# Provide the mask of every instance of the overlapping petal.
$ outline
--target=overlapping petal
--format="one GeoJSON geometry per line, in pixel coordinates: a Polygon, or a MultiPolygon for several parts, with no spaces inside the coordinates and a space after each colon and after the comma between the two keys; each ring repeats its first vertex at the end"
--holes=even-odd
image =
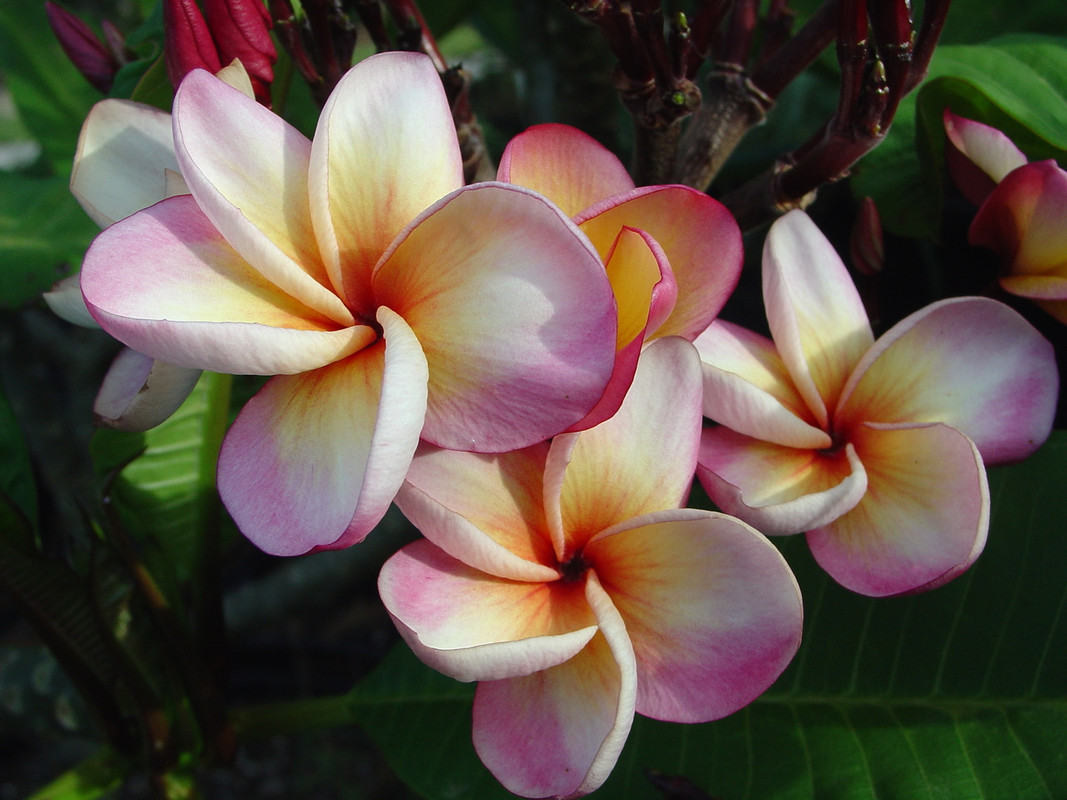
{"type": "Polygon", "coordinates": [[[624,165],[613,153],[587,134],[571,126],[556,124],[542,124],[530,128],[510,140],[501,157],[498,173],[498,180],[527,187],[547,196],[569,216],[574,217],[585,209],[606,198],[632,190],[634,183],[624,165]]]}
{"type": "Polygon", "coordinates": [[[946,152],[946,160],[953,178],[966,197],[976,205],[981,205],[996,184],[1013,170],[1027,163],[1028,159],[1002,132],[990,126],[954,114],[946,108],[943,115],[944,128],[951,147],[946,152]]]}
{"type": "Polygon", "coordinates": [[[788,447],[746,436],[722,426],[704,430],[702,437],[697,475],[709,496],[720,509],[743,520],[768,535],[792,534],[826,524],[856,506],[867,490],[868,484],[864,466],[850,443],[832,452],[788,447]]]}
{"type": "Polygon", "coordinates": [[[425,350],[430,370],[429,402],[423,438],[439,446],[481,452],[499,452],[524,447],[552,436],[583,418],[600,398],[613,368],[616,340],[616,316],[612,292],[598,256],[563,214],[539,195],[511,184],[481,183],[455,192],[422,214],[397,241],[374,273],[373,286],[377,301],[397,312],[409,323],[425,350]]]}
{"type": "Polygon", "coordinates": [[[705,511],[683,509],[642,516],[594,537],[585,553],[626,624],[638,664],[637,712],[657,719],[680,722],[701,722],[720,718],[748,704],[777,678],[799,647],[802,616],[800,589],[782,555],[763,535],[732,517],[705,511]]]}
{"type": "Polygon", "coordinates": [[[165,197],[165,170],[178,171],[178,165],[174,150],[171,115],[154,107],[126,100],[106,99],[94,105],[82,126],[71,176],[71,192],[94,221],[103,228],[165,197]]]}
{"type": "Polygon", "coordinates": [[[447,553],[469,565],[495,576],[519,580],[555,580],[558,575],[553,550],[544,519],[541,482],[549,445],[541,443],[527,448],[493,456],[442,450],[426,444],[420,445],[396,501],[403,513],[424,535],[447,553]]]}
{"type": "Polygon", "coordinates": [[[386,310],[378,316],[384,330],[384,340],[346,359],[300,375],[275,377],[247,403],[228,433],[220,453],[218,485],[222,500],[240,529],[260,548],[271,554],[289,555],[348,546],[362,540],[384,514],[400,486],[417,445],[425,407],[426,364],[417,340],[400,318],[386,310]]]}
{"type": "Polygon", "coordinates": [[[1012,274],[1031,275],[1057,275],[1067,278],[1067,233],[1063,221],[1067,215],[1067,173],[1052,160],[1027,164],[1005,177],[977,212],[969,232],[969,240],[972,244],[989,247],[1000,255],[1012,274]]]}
{"type": "MultiPolygon", "coordinates": [[[[702,377],[699,358],[693,345],[677,336],[651,342],[639,362],[632,386],[617,413],[609,420],[578,435],[573,445],[560,441],[552,443],[553,451],[566,446],[570,452],[565,465],[551,458],[545,487],[554,485],[553,471],[565,469],[559,491],[560,520],[570,547],[580,547],[588,536],[646,512],[679,507],[687,498],[696,463],[701,426],[702,377]]],[[[545,498],[550,516],[553,498],[545,498]]]]}
{"type": "Polygon", "coordinates": [[[961,574],[979,555],[985,543],[989,518],[989,495],[984,466],[977,448],[965,435],[947,425],[867,425],[858,428],[852,437],[868,475],[870,489],[856,508],[823,528],[809,532],[806,539],[816,560],[834,579],[851,590],[871,596],[885,596],[928,590],[961,574]]]}
{"type": "Polygon", "coordinates": [[[776,221],[767,235],[763,256],[763,291],[769,325],[776,346],[799,392],[821,426],[825,426],[850,373],[874,339],[868,319],[857,291],[840,257],[808,216],[800,211],[793,211],[776,221]]]}
{"type": "Polygon", "coordinates": [[[797,391],[773,342],[765,337],[723,320],[715,320],[694,342],[701,358],[703,369],[703,414],[739,433],[790,447],[822,449],[832,446],[831,436],[814,424],[814,418],[797,391]]]}
{"type": "Polygon", "coordinates": [[[692,340],[716,317],[738,282],[743,256],[740,229],[731,214],[721,204],[702,193],[685,186],[653,186],[637,188],[627,193],[610,197],[580,213],[575,219],[602,255],[608,252],[621,229],[628,227],[644,231],[654,239],[665,254],[677,285],[677,301],[669,317],[649,335],[662,336],[679,336],[692,340]]]}
{"type": "Polygon", "coordinates": [[[569,432],[585,430],[601,423],[614,415],[629,389],[646,338],[670,316],[677,299],[677,287],[669,263],[657,242],[647,232],[623,227],[606,259],[605,268],[614,293],[618,315],[617,350],[612,375],[597,405],[581,420],[569,428],[569,432]]]}
{"type": "Polygon", "coordinates": [[[163,422],[177,410],[189,395],[201,375],[201,370],[181,367],[149,357],[128,348],[123,348],[116,357],[105,376],[94,402],[93,413],[99,423],[115,429],[129,431],[145,431],[163,422]]]}
{"type": "Polygon", "coordinates": [[[111,334],[134,349],[181,366],[239,374],[291,374],[326,365],[362,348],[375,339],[374,330],[366,326],[340,327],[307,308],[266,280],[230,247],[189,195],[173,197],[110,226],[93,241],[83,266],[81,284],[90,313],[111,334]]]}
{"type": "Polygon", "coordinates": [[[574,657],[597,633],[597,621],[585,598],[582,584],[569,582],[522,582],[491,576],[452,557],[427,540],[419,540],[403,548],[386,562],[379,577],[379,593],[406,641],[424,662],[445,674],[462,681],[496,680],[529,675],[556,666],[574,657]]]}
{"type": "Polygon", "coordinates": [[[525,797],[579,797],[600,787],[616,763],[633,722],[637,682],[635,658],[622,619],[592,573],[586,580],[586,597],[596,616],[601,635],[594,638],[578,655],[563,664],[529,676],[479,684],[473,708],[474,746],[483,762],[508,790],[525,797]],[[536,757],[531,757],[530,742],[536,742],[536,757]]]}
{"type": "Polygon", "coordinates": [[[1052,345],[1010,307],[987,298],[953,298],[929,305],[897,324],[864,356],[848,384],[836,421],[844,430],[860,422],[897,423],[942,422],[963,432],[975,442],[987,463],[1021,460],[1043,443],[1051,430],[1058,394],[1058,377],[1052,345]]]}
{"type": "Polygon", "coordinates": [[[428,206],[463,185],[462,161],[452,118],[442,84],[431,61],[420,54],[391,52],[367,58],[348,71],[338,84],[323,109],[315,133],[308,181],[315,234],[334,289],[354,308],[366,310],[372,301],[368,292],[372,270],[382,254],[406,225],[428,206]]]}
{"type": "Polygon", "coordinates": [[[341,325],[350,325],[354,318],[339,297],[326,286],[328,280],[319,254],[309,210],[308,181],[311,142],[277,115],[203,70],[191,72],[179,87],[174,104],[174,140],[181,171],[201,210],[232,247],[269,281],[313,309],[341,325]]]}

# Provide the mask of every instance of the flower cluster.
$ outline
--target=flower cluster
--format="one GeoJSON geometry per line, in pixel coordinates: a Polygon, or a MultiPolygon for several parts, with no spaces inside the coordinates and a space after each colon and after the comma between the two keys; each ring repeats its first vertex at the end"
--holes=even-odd
{"type": "Polygon", "coordinates": [[[1001,288],[1012,294],[1031,299],[1059,321],[1067,324],[1067,227],[1063,224],[1067,210],[1067,174],[1053,159],[1030,163],[1025,155],[1001,132],[987,125],[957,116],[946,109],[943,122],[950,142],[946,154],[950,170],[964,195],[980,207],[969,230],[969,241],[973,244],[988,247],[1000,256],[1004,269],[999,281],[1001,288]]]}
{"type": "Polygon", "coordinates": [[[243,534],[269,554],[293,555],[354,545],[370,533],[393,500],[424,536],[389,559],[378,580],[382,600],[404,638],[426,663],[459,680],[476,681],[474,744],[484,763],[510,791],[529,797],[578,797],[603,784],[620,754],[635,713],[680,723],[719,719],[751,702],[779,676],[800,644],[801,594],[786,562],[764,534],[806,533],[815,558],[844,587],[875,596],[927,590],[963,572],[981,552],[990,514],[984,464],[1025,458],[1050,431],[1058,385],[1051,347],[1020,315],[992,299],[955,297],[916,312],[876,340],[845,266],[808,217],[796,210],[775,223],[767,237],[762,275],[771,339],[716,318],[740,277],[743,250],[738,225],[720,203],[687,186],[636,186],[615,156],[584,134],[560,124],[534,127],[507,144],[496,181],[466,185],[451,112],[437,72],[425,56],[389,51],[349,69],[329,98],[310,141],[253,97],[200,68],[182,78],[171,115],[103,104],[87,124],[73,188],[104,227],[83,263],[79,286],[91,318],[136,353],[190,374],[206,370],[270,377],[241,411],[222,444],[218,467],[219,494],[243,534]],[[133,146],[146,175],[121,179],[116,147],[133,146]],[[695,473],[720,511],[684,508],[695,473]]]}

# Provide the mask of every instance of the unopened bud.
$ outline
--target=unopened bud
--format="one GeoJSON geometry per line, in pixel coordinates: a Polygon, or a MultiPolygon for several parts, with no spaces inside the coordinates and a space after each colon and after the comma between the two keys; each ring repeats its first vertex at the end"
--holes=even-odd
{"type": "Polygon", "coordinates": [[[52,2],[46,2],[46,12],[49,23],[58,41],[68,58],[93,87],[105,94],[109,92],[120,65],[112,49],[105,45],[84,21],[52,2]]]}
{"type": "Polygon", "coordinates": [[[198,68],[206,69],[213,74],[218,72],[222,66],[217,49],[203,15],[194,0],[163,0],[165,36],[165,58],[168,75],[174,87],[178,86],[187,73],[198,68]]]}
{"type": "Polygon", "coordinates": [[[234,58],[239,59],[250,77],[257,100],[264,105],[270,105],[270,87],[274,79],[273,66],[277,58],[276,50],[270,34],[271,17],[261,0],[205,0],[205,14],[209,30],[217,46],[218,54],[222,63],[230,63],[234,58]]]}

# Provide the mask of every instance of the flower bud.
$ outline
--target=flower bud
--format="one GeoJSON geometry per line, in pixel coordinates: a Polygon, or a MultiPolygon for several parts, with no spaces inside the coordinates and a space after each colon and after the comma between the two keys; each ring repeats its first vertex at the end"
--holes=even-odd
{"type": "MultiPolygon", "coordinates": [[[[58,41],[66,55],[93,87],[106,94],[110,91],[115,75],[121,65],[114,54],[96,35],[84,21],[52,2],[46,2],[45,6],[49,23],[58,41]]],[[[109,39],[114,41],[114,33],[109,31],[109,39]]],[[[112,25],[111,31],[116,31],[112,25]]]]}

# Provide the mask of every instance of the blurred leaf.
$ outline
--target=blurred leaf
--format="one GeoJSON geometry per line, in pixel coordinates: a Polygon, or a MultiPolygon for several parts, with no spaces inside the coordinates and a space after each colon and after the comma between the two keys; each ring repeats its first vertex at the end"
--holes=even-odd
{"type": "Polygon", "coordinates": [[[852,190],[859,196],[874,196],[887,228],[898,234],[931,239],[937,235],[943,196],[943,146],[945,141],[940,112],[949,105],[956,113],[983,121],[1007,132],[1032,159],[1067,156],[1067,38],[1032,35],[1014,35],[981,45],[943,46],[936,51],[928,78],[919,92],[904,99],[887,139],[856,167],[852,190]]]}
{"type": "Polygon", "coordinates": [[[102,97],[67,59],[48,25],[43,3],[0,0],[0,70],[18,108],[23,123],[42,146],[44,157],[57,174],[69,175],[79,131],[91,105],[102,97]]]}
{"type": "Polygon", "coordinates": [[[18,514],[26,519],[31,530],[35,529],[37,524],[37,496],[29,455],[23,435],[6,396],[0,393],[0,495],[17,509],[18,514]]]}
{"type": "MultiPolygon", "coordinates": [[[[783,547],[801,583],[806,605],[805,640],[793,664],[769,692],[746,709],[723,720],[701,725],[668,724],[638,717],[625,750],[609,781],[593,797],[617,800],[663,800],[643,775],[646,768],[688,777],[712,796],[743,800],[858,800],[862,798],[959,798],[1053,800],[1067,796],[1067,552],[1063,525],[1067,515],[1067,433],[1057,431],[1047,445],[1024,464],[990,470],[993,516],[987,550],[968,573],[941,589],[914,597],[877,600],[854,595],[838,587],[812,562],[802,537],[790,537],[783,547]]],[[[352,713],[379,744],[400,778],[431,800],[507,797],[478,765],[470,740],[470,686],[452,682],[423,666],[402,645],[350,695],[352,713]]]]}
{"type": "Polygon", "coordinates": [[[1029,0],[1023,4],[1015,0],[954,0],[946,21],[942,41],[950,44],[979,42],[987,40],[993,36],[1011,32],[1040,32],[1062,30],[1064,21],[1064,8],[1061,0],[1029,0]]]}
{"type": "Polygon", "coordinates": [[[119,673],[111,648],[111,636],[102,625],[91,602],[90,582],[61,560],[47,556],[39,551],[25,517],[16,511],[6,497],[0,496],[0,586],[16,603],[97,716],[97,720],[114,733],[123,714],[113,688],[119,683],[119,673]]]}
{"type": "Polygon", "coordinates": [[[128,433],[101,428],[95,433],[91,446],[94,462],[102,475],[122,468],[112,487],[112,501],[126,529],[136,540],[158,549],[159,558],[149,565],[152,572],[171,572],[178,581],[190,580],[203,554],[205,538],[215,534],[218,523],[218,501],[214,481],[218,449],[227,424],[230,376],[204,373],[191,395],[171,418],[145,433],[128,433]]]}
{"type": "Polygon", "coordinates": [[[13,309],[34,302],[57,281],[74,271],[80,264],[86,250],[99,229],[82,210],[69,191],[69,180],[65,177],[32,177],[0,171],[0,308],[13,309]]]}
{"type": "Polygon", "coordinates": [[[128,763],[109,748],[105,748],[85,760],[80,764],[57,778],[31,796],[26,800],[94,800],[119,787],[128,768],[128,763]]]}

